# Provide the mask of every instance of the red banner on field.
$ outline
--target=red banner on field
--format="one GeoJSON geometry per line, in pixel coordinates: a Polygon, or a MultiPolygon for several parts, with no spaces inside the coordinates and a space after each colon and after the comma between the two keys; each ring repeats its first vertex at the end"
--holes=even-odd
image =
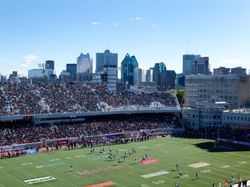
{"type": "Polygon", "coordinates": [[[83,187],[105,187],[112,186],[115,184],[111,181],[107,181],[105,182],[96,184],[85,186],[83,187]]]}

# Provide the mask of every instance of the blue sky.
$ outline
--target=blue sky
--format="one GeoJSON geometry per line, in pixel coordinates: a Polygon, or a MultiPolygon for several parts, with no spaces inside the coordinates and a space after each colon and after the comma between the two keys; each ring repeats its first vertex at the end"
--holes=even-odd
{"type": "Polygon", "coordinates": [[[161,61],[165,62],[167,69],[174,69],[178,73],[182,71],[182,55],[186,53],[199,54],[210,57],[211,68],[222,66],[232,67],[241,65],[250,70],[250,0],[245,0],[0,0],[0,73],[6,75],[13,70],[18,70],[21,74],[26,75],[28,69],[37,67],[37,63],[41,63],[48,59],[56,60],[56,73],[59,74],[64,69],[67,63],[74,63],[81,52],[89,52],[95,63],[95,52],[101,52],[107,49],[118,53],[119,66],[126,53],[129,53],[136,56],[141,68],[146,69],[161,61]]]}

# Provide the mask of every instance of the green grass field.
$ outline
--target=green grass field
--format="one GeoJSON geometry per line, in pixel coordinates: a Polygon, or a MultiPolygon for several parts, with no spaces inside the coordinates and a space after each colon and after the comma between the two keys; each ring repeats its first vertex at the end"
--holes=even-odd
{"type": "Polygon", "coordinates": [[[180,187],[211,187],[213,182],[221,181],[224,182],[226,177],[231,178],[232,174],[237,181],[237,172],[240,172],[243,178],[250,179],[250,151],[244,150],[239,151],[231,150],[230,146],[224,145],[223,149],[216,152],[209,152],[206,148],[213,148],[213,144],[211,140],[197,139],[165,138],[159,138],[142,142],[119,145],[105,146],[106,154],[110,148],[115,155],[118,150],[118,155],[122,156],[128,150],[135,148],[136,152],[120,163],[104,158],[105,154],[98,154],[103,147],[97,147],[95,153],[90,153],[90,148],[71,150],[63,150],[47,153],[42,153],[15,158],[0,160],[0,187],[7,187],[29,186],[72,187],[83,187],[89,185],[111,181],[117,186],[144,187],[164,186],[165,187],[174,187],[176,182],[179,181],[180,187]],[[36,184],[25,184],[24,180],[44,177],[48,176],[55,177],[55,180],[36,184]],[[145,165],[136,163],[135,159],[140,160],[145,153],[150,157],[158,159],[157,163],[145,165]],[[168,174],[143,179],[142,175],[160,172],[160,171],[169,172],[168,174]],[[198,168],[191,167],[190,164],[198,163],[203,162],[211,165],[198,168]],[[183,174],[179,179],[179,174],[176,170],[176,162],[183,174]],[[199,179],[195,179],[195,172],[198,172],[199,179]]]}

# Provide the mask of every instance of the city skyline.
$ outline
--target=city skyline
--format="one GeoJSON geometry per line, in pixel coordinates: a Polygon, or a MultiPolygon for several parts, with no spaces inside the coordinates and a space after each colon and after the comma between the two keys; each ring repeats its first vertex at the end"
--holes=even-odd
{"type": "Polygon", "coordinates": [[[12,0],[0,2],[0,22],[1,26],[0,45],[0,54],[1,74],[6,75],[16,69],[20,74],[27,75],[27,69],[36,68],[38,63],[42,63],[49,59],[55,60],[55,68],[57,75],[66,68],[66,63],[76,63],[76,59],[81,52],[90,54],[95,70],[95,54],[106,49],[118,54],[118,61],[119,67],[126,53],[135,54],[141,69],[148,69],[158,62],[165,62],[167,69],[173,69],[178,73],[182,72],[182,54],[200,54],[204,56],[209,56],[211,70],[220,66],[232,67],[239,66],[250,69],[250,59],[248,55],[250,39],[250,25],[248,21],[250,17],[250,2],[246,0],[235,1],[231,0],[211,1],[207,2],[191,0],[185,2],[177,1],[151,0],[145,1],[139,0],[135,2],[130,0],[125,2],[110,0],[105,2],[96,0],[83,2],[78,0],[71,2],[55,0],[35,1],[27,0],[21,1],[12,0]]]}

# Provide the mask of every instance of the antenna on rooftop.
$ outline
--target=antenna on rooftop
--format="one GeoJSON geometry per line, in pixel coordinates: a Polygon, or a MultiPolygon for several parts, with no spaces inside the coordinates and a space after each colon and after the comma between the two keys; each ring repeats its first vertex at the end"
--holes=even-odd
{"type": "Polygon", "coordinates": [[[43,69],[44,71],[45,67],[45,63],[39,63],[38,66],[39,67],[43,69]]]}

